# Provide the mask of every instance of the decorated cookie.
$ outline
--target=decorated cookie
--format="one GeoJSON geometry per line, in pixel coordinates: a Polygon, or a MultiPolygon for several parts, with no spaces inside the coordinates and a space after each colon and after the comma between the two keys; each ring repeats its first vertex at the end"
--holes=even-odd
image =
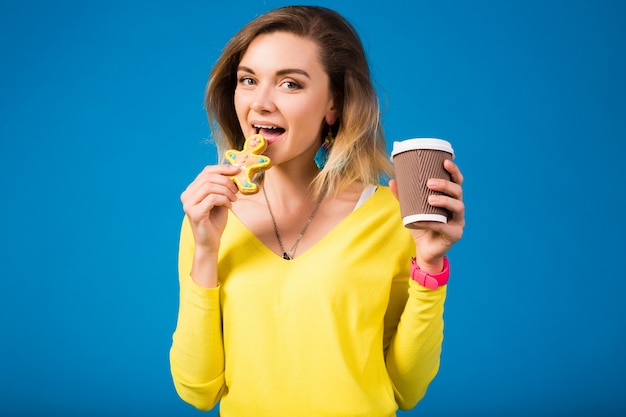
{"type": "Polygon", "coordinates": [[[260,134],[255,134],[247,137],[242,151],[231,149],[225,152],[225,158],[230,164],[239,166],[241,169],[238,174],[230,177],[236,184],[242,194],[253,194],[258,193],[259,189],[255,181],[257,174],[270,168],[271,164],[270,158],[261,154],[267,149],[267,143],[264,137],[260,134]]]}

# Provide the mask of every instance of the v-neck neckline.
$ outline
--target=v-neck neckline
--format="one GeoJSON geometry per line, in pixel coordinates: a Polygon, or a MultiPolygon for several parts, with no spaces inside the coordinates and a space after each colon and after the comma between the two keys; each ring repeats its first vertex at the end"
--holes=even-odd
{"type": "Polygon", "coordinates": [[[357,221],[359,217],[367,213],[363,213],[370,210],[375,206],[375,202],[381,194],[379,185],[371,196],[365,201],[354,209],[335,226],[319,239],[304,251],[299,253],[297,256],[289,260],[284,259],[282,256],[276,253],[271,249],[255,234],[246,226],[232,210],[229,210],[229,222],[232,221],[236,222],[237,226],[245,231],[249,239],[254,245],[270,255],[272,259],[284,262],[298,263],[299,260],[308,258],[308,256],[318,250],[325,240],[331,239],[334,234],[341,233],[341,230],[349,227],[351,223],[357,221]]]}

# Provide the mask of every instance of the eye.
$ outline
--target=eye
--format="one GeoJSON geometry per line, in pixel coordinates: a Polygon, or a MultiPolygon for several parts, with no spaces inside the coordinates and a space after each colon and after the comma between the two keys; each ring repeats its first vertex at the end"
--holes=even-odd
{"type": "Polygon", "coordinates": [[[301,84],[298,83],[298,82],[291,80],[287,80],[282,83],[282,85],[285,89],[290,90],[298,90],[302,88],[301,84]]]}
{"type": "Polygon", "coordinates": [[[248,76],[242,76],[238,78],[238,83],[245,86],[251,86],[255,84],[256,83],[254,79],[252,77],[248,76]]]}

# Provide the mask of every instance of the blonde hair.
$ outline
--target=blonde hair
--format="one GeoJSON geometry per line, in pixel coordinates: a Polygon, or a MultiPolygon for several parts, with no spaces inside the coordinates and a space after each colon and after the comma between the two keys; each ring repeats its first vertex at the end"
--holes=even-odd
{"type": "MultiPolygon", "coordinates": [[[[259,35],[274,32],[286,32],[312,40],[319,46],[321,63],[329,77],[329,87],[339,111],[339,118],[331,128],[336,137],[327,162],[312,183],[313,194],[327,193],[332,196],[355,181],[360,181],[366,184],[375,184],[392,173],[380,120],[379,100],[371,80],[368,62],[360,39],[354,27],[343,17],[336,12],[327,8],[314,6],[288,6],[273,10],[255,19],[242,28],[227,44],[211,72],[205,97],[205,104],[213,135],[220,155],[230,148],[242,149],[245,139],[236,115],[234,101],[237,68],[243,55],[252,41],[259,35]]],[[[323,140],[320,136],[320,146],[323,140]]]]}

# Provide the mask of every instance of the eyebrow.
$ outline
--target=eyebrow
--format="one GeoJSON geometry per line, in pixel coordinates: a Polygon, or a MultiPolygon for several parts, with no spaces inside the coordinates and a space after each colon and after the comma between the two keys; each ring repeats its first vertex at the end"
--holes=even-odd
{"type": "MultiPolygon", "coordinates": [[[[276,75],[281,76],[291,74],[299,74],[304,76],[310,79],[311,78],[308,72],[305,71],[301,69],[293,68],[286,68],[288,69],[283,69],[276,72],[276,75]]],[[[248,72],[252,74],[256,74],[255,73],[251,68],[243,66],[239,66],[237,71],[243,71],[248,72]]]]}

